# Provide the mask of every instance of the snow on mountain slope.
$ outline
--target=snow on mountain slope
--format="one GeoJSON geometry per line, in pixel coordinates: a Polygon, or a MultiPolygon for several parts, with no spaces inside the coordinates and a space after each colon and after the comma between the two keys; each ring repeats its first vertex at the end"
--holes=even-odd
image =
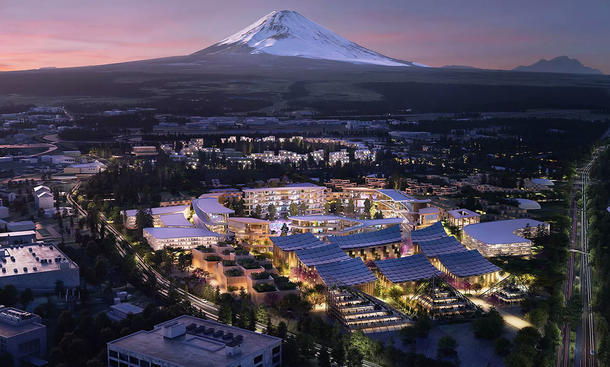
{"type": "Polygon", "coordinates": [[[279,56],[291,56],[339,61],[361,64],[372,64],[390,66],[413,66],[413,63],[392,59],[358,45],[311,21],[297,12],[284,10],[271,12],[251,25],[214,45],[198,53],[226,53],[247,52],[251,54],[267,54],[279,56]]]}

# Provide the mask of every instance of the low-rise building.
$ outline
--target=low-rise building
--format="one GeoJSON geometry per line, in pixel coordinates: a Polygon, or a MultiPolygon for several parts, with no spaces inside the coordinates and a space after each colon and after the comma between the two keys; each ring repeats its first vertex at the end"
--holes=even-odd
{"type": "Polygon", "coordinates": [[[41,323],[41,319],[38,315],[14,308],[0,306],[0,353],[5,352],[12,356],[15,367],[46,365],[46,361],[42,359],[46,356],[47,344],[47,335],[46,326],[41,323]]]}
{"type": "Polygon", "coordinates": [[[0,246],[14,246],[26,244],[33,244],[36,240],[36,232],[33,230],[27,230],[25,231],[18,231],[6,232],[0,233],[0,246]]]}
{"type": "Polygon", "coordinates": [[[341,149],[340,151],[334,152],[330,152],[329,155],[329,164],[330,166],[334,166],[338,163],[342,165],[344,165],[348,164],[350,160],[349,157],[349,152],[345,149],[341,149]]]}
{"type": "Polygon", "coordinates": [[[154,251],[168,247],[186,249],[192,249],[201,246],[208,246],[217,243],[223,236],[219,234],[202,228],[153,228],[143,228],[143,236],[154,251]]]}
{"type": "Polygon", "coordinates": [[[282,339],[211,321],[185,315],[157,325],[151,331],[143,330],[112,341],[107,344],[109,367],[130,366],[142,366],[159,367],[163,366],[182,367],[187,367],[204,365],[218,367],[280,367],[282,363],[281,354],[282,339]]]}
{"type": "Polygon", "coordinates": [[[229,217],[227,221],[228,225],[228,231],[233,234],[238,242],[244,243],[244,246],[251,249],[256,248],[263,248],[267,250],[270,244],[269,236],[270,232],[269,227],[269,221],[259,219],[244,217],[229,217]]]}
{"type": "MultiPolygon", "coordinates": [[[[180,205],[176,206],[167,206],[147,209],[150,213],[153,218],[153,226],[161,226],[161,216],[171,214],[181,214],[186,217],[189,212],[190,205],[180,205]]],[[[124,224],[127,229],[137,229],[136,220],[138,212],[138,209],[132,209],[120,212],[123,216],[124,220],[124,224]]]]}
{"type": "Polygon", "coordinates": [[[106,167],[104,164],[98,161],[93,161],[95,162],[77,164],[73,164],[69,166],[64,168],[64,174],[95,174],[103,171],[106,167]]]}
{"type": "Polygon", "coordinates": [[[40,186],[34,187],[34,191],[35,209],[44,209],[53,208],[54,204],[54,198],[53,194],[50,189],[46,186],[40,186]]]}
{"type": "Polygon", "coordinates": [[[480,214],[470,210],[466,209],[455,209],[447,211],[447,218],[450,225],[460,228],[462,228],[467,225],[471,224],[480,223],[480,214]]]}
{"type": "Polygon", "coordinates": [[[243,189],[246,214],[251,215],[257,211],[257,207],[260,207],[261,215],[264,216],[268,214],[268,208],[272,203],[275,208],[279,216],[288,213],[291,202],[300,206],[304,206],[305,214],[323,214],[326,201],[327,188],[309,183],[300,183],[279,187],[251,188],[243,189]]]}
{"type": "Polygon", "coordinates": [[[132,149],[132,154],[138,157],[154,156],[158,155],[157,147],[153,146],[133,146],[132,149]]]}
{"type": "Polygon", "coordinates": [[[58,281],[62,282],[65,288],[70,289],[78,288],[80,284],[79,267],[54,245],[41,243],[24,244],[0,247],[0,286],[4,286],[10,284],[14,285],[17,289],[24,289],[29,288],[36,292],[45,292],[54,291],[58,281]]]}
{"type": "Polygon", "coordinates": [[[200,198],[192,200],[192,206],[195,213],[193,217],[193,221],[196,226],[200,228],[205,228],[218,233],[226,233],[227,227],[227,220],[230,214],[234,214],[234,210],[227,208],[219,203],[218,199],[214,198],[200,198]]]}
{"type": "Polygon", "coordinates": [[[549,233],[550,229],[550,224],[527,218],[520,219],[504,220],[466,225],[463,230],[463,244],[470,249],[477,249],[484,257],[507,256],[527,256],[531,255],[532,241],[529,239],[539,234],[549,233]]]}

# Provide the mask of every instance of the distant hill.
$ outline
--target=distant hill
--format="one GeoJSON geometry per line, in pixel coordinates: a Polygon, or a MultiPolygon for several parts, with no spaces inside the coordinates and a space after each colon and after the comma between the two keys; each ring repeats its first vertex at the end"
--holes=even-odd
{"type": "Polygon", "coordinates": [[[592,68],[583,65],[579,60],[565,56],[559,56],[550,60],[542,59],[533,64],[526,66],[519,66],[513,69],[514,71],[535,72],[561,73],[578,74],[595,74],[599,75],[604,73],[599,70],[592,68]]]}
{"type": "Polygon", "coordinates": [[[440,68],[452,69],[471,70],[480,70],[479,68],[471,66],[465,65],[445,65],[440,68]]]}

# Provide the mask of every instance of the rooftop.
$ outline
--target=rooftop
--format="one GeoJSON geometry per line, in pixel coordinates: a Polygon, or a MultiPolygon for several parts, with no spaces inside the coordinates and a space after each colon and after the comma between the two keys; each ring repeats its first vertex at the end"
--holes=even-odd
{"type": "Polygon", "coordinates": [[[440,212],[439,208],[433,207],[425,207],[427,208],[423,208],[419,209],[419,214],[436,214],[440,213],[440,212]]]}
{"type": "Polygon", "coordinates": [[[274,245],[281,249],[285,251],[291,251],[303,249],[316,247],[325,246],[326,244],[318,239],[316,236],[311,233],[302,233],[304,234],[299,234],[287,236],[272,237],[270,238],[274,245]]]}
{"type": "Polygon", "coordinates": [[[189,366],[210,367],[232,365],[243,358],[251,359],[265,348],[276,345],[280,345],[282,339],[226,325],[210,320],[206,320],[187,315],[156,325],[152,331],[143,330],[126,336],[108,343],[109,348],[139,353],[179,366],[189,366]],[[182,329],[173,337],[164,336],[170,328],[182,329]],[[241,353],[236,356],[230,353],[234,347],[239,347],[241,353]]]}
{"type": "Polygon", "coordinates": [[[305,215],[301,216],[291,216],[288,218],[292,220],[309,221],[332,221],[345,220],[359,222],[355,219],[349,218],[341,216],[335,215],[305,215]]]}
{"type": "Polygon", "coordinates": [[[521,209],[528,210],[536,210],[541,209],[541,205],[536,201],[528,199],[520,198],[516,198],[518,199],[514,199],[518,202],[520,210],[521,209]]]}
{"type": "Polygon", "coordinates": [[[321,278],[327,286],[331,286],[335,285],[340,286],[346,285],[353,286],[375,281],[377,279],[374,274],[370,271],[364,263],[361,258],[350,258],[349,260],[327,263],[316,266],[316,270],[321,278]]]}
{"type": "Polygon", "coordinates": [[[533,184],[547,186],[554,186],[554,184],[550,179],[542,178],[534,178],[530,180],[533,184]]]}
{"type": "Polygon", "coordinates": [[[436,257],[442,254],[467,251],[467,250],[455,237],[451,236],[444,237],[416,242],[419,247],[424,255],[428,257],[436,257]]]}
{"type": "Polygon", "coordinates": [[[267,191],[270,190],[284,190],[307,189],[312,189],[323,190],[327,189],[323,186],[319,186],[311,183],[295,183],[290,185],[275,187],[250,188],[244,188],[243,191],[246,192],[267,191]]]}
{"type": "Polygon", "coordinates": [[[143,231],[149,234],[153,237],[159,239],[168,239],[190,237],[221,237],[221,235],[217,233],[201,228],[156,228],[144,228],[143,231]]]}
{"type": "Polygon", "coordinates": [[[192,201],[193,207],[196,211],[199,210],[204,213],[209,214],[230,214],[234,213],[234,210],[227,208],[219,203],[218,199],[214,198],[201,198],[199,199],[195,199],[192,201]]]}
{"type": "Polygon", "coordinates": [[[8,277],[15,276],[27,273],[41,273],[61,270],[62,267],[73,268],[79,267],[53,245],[38,243],[32,244],[23,245],[3,246],[0,250],[0,277],[8,277]]]}
{"type": "Polygon", "coordinates": [[[471,224],[464,227],[464,232],[474,239],[487,244],[503,244],[520,243],[530,241],[513,233],[518,229],[522,229],[529,225],[530,228],[535,228],[539,225],[546,225],[546,223],[527,218],[523,218],[521,219],[515,219],[471,224]]]}
{"type": "Polygon", "coordinates": [[[178,213],[174,214],[170,214],[162,215],[159,218],[163,226],[168,227],[191,227],[194,225],[185,218],[183,213],[178,213]]]}
{"type": "Polygon", "coordinates": [[[401,242],[401,233],[400,226],[396,225],[381,230],[369,232],[359,233],[351,235],[341,236],[329,236],[328,239],[331,243],[339,245],[343,249],[350,249],[383,245],[392,243],[401,242]]]}
{"type": "Polygon", "coordinates": [[[230,217],[229,216],[228,221],[233,221],[242,223],[259,224],[269,224],[270,222],[266,220],[254,218],[246,217],[230,217]]]}
{"type": "Polygon", "coordinates": [[[411,238],[413,242],[418,242],[418,241],[434,239],[439,238],[446,237],[447,235],[441,222],[440,221],[422,229],[416,230],[411,232],[411,238]]]}
{"type": "Polygon", "coordinates": [[[490,262],[481,255],[478,250],[470,250],[468,251],[439,255],[438,258],[444,267],[453,274],[459,277],[476,276],[494,272],[502,270],[490,262]]]}
{"type": "Polygon", "coordinates": [[[410,256],[376,261],[375,264],[381,273],[389,280],[394,283],[398,283],[433,278],[441,275],[442,273],[432,265],[424,255],[420,254],[410,256]]]}
{"type": "Polygon", "coordinates": [[[480,214],[477,213],[473,211],[466,209],[456,209],[448,211],[448,214],[457,219],[475,217],[480,217],[480,214]]]}
{"type": "Polygon", "coordinates": [[[309,267],[331,262],[333,262],[349,260],[350,258],[337,244],[331,244],[319,247],[302,249],[296,251],[296,255],[303,264],[309,267]]]}
{"type": "MultiPolygon", "coordinates": [[[[172,214],[183,212],[189,209],[189,205],[180,205],[178,206],[171,206],[151,208],[151,214],[153,215],[172,214]]],[[[125,210],[125,215],[128,216],[136,216],[138,211],[138,209],[132,209],[130,210],[125,210]]]]}
{"type": "Polygon", "coordinates": [[[0,305],[0,338],[9,338],[20,334],[29,332],[36,329],[45,328],[45,326],[40,323],[40,316],[18,309],[10,307],[5,307],[0,305]]]}
{"type": "Polygon", "coordinates": [[[429,200],[423,199],[424,200],[417,199],[398,190],[392,189],[378,189],[377,191],[384,195],[388,197],[392,200],[398,202],[410,202],[425,203],[429,202],[429,200]]]}

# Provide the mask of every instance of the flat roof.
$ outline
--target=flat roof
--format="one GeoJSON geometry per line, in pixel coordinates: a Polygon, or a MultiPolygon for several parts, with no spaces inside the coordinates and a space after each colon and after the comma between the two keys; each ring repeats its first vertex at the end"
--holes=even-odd
{"type": "Polygon", "coordinates": [[[31,244],[7,246],[0,247],[0,269],[6,269],[6,272],[0,270],[0,278],[20,275],[24,274],[43,273],[61,270],[61,263],[67,263],[69,268],[76,269],[79,267],[54,245],[37,243],[31,244]],[[23,270],[27,267],[27,272],[23,270]]]}
{"type": "Polygon", "coordinates": [[[377,189],[376,191],[385,195],[394,201],[399,202],[407,202],[426,203],[430,201],[426,199],[417,199],[414,197],[406,194],[398,190],[392,189],[377,189]]]}
{"type": "Polygon", "coordinates": [[[520,209],[529,210],[536,210],[541,209],[541,206],[537,201],[523,198],[517,198],[513,200],[515,200],[518,202],[519,206],[520,209]]]}
{"type": "Polygon", "coordinates": [[[441,222],[440,221],[422,229],[411,231],[411,238],[413,242],[417,242],[422,240],[426,240],[439,238],[446,237],[447,235],[441,222]]]}
{"type": "Polygon", "coordinates": [[[26,230],[24,231],[20,231],[6,232],[0,233],[0,238],[7,237],[29,236],[35,236],[36,234],[37,233],[33,230],[26,230]]]}
{"type": "MultiPolygon", "coordinates": [[[[171,206],[151,208],[150,209],[152,215],[172,214],[186,211],[189,207],[189,205],[179,205],[177,206],[171,206]]],[[[125,215],[128,216],[136,216],[138,211],[138,209],[131,209],[129,210],[125,210],[125,215]]]]}
{"type": "Polygon", "coordinates": [[[411,256],[375,261],[375,264],[381,273],[389,280],[394,283],[401,283],[410,281],[414,281],[436,277],[441,275],[443,273],[434,267],[423,254],[417,254],[411,256]]]}
{"type": "Polygon", "coordinates": [[[243,192],[265,191],[272,190],[283,190],[306,189],[312,189],[325,190],[327,187],[317,185],[310,183],[297,183],[284,186],[273,187],[251,188],[243,188],[243,192]]]}
{"type": "Polygon", "coordinates": [[[221,235],[203,228],[167,228],[165,227],[161,228],[155,227],[153,228],[144,228],[143,231],[149,234],[153,237],[159,239],[170,239],[174,238],[195,237],[221,237],[221,235]]]}
{"type": "Polygon", "coordinates": [[[171,214],[159,215],[159,219],[165,227],[193,227],[193,224],[185,218],[183,213],[174,213],[176,214],[171,214]]]}
{"type": "Polygon", "coordinates": [[[123,302],[125,303],[120,303],[112,305],[109,307],[112,309],[125,314],[138,314],[142,312],[143,308],[140,307],[128,302],[123,302]]]}
{"type": "Polygon", "coordinates": [[[542,178],[533,178],[532,177],[531,182],[538,185],[549,186],[554,186],[554,184],[550,179],[542,178]]]}
{"type": "Polygon", "coordinates": [[[501,270],[501,269],[490,262],[482,256],[478,250],[470,250],[468,251],[439,255],[438,259],[447,270],[458,277],[476,276],[495,272],[501,270]]]}
{"type": "Polygon", "coordinates": [[[230,217],[229,216],[228,221],[233,221],[242,223],[261,224],[269,224],[270,222],[266,220],[256,218],[244,217],[230,217]]]}
{"type": "Polygon", "coordinates": [[[317,265],[316,269],[320,277],[328,287],[335,285],[340,286],[346,285],[351,286],[363,284],[375,281],[377,279],[374,274],[370,271],[364,263],[361,258],[351,258],[348,260],[317,265]]]}
{"type": "Polygon", "coordinates": [[[416,243],[419,247],[424,255],[428,257],[436,257],[443,254],[468,251],[455,237],[451,236],[438,238],[422,241],[417,241],[416,243]]]}
{"type": "Polygon", "coordinates": [[[47,328],[46,326],[38,322],[40,319],[38,315],[25,311],[11,307],[5,307],[0,305],[0,337],[6,338],[10,338],[20,334],[30,332],[34,330],[47,328]]]}
{"type": "Polygon", "coordinates": [[[296,255],[301,262],[308,267],[315,266],[326,263],[349,260],[350,258],[337,244],[330,244],[328,245],[312,248],[301,249],[296,251],[296,255]]]}
{"type": "Polygon", "coordinates": [[[343,249],[350,249],[375,246],[398,242],[402,241],[400,226],[395,225],[384,229],[370,232],[359,233],[351,235],[339,236],[329,236],[328,239],[331,243],[339,245],[343,249]]]}
{"type": "Polygon", "coordinates": [[[456,209],[448,211],[448,214],[457,219],[475,217],[480,217],[480,214],[477,213],[468,209],[464,209],[462,208],[460,209],[456,209]]]}
{"type": "Polygon", "coordinates": [[[504,244],[521,243],[530,241],[513,233],[517,230],[524,228],[528,225],[532,228],[535,228],[539,225],[546,225],[546,223],[527,218],[520,219],[515,219],[471,224],[464,227],[464,232],[472,238],[486,244],[504,244]]]}
{"type": "Polygon", "coordinates": [[[262,354],[262,349],[281,344],[280,338],[258,333],[208,320],[201,319],[188,315],[184,315],[163,323],[155,325],[154,329],[149,331],[143,330],[109,342],[108,347],[112,349],[122,349],[129,352],[139,353],[174,365],[210,367],[231,365],[242,359],[252,360],[256,355],[262,354]],[[170,339],[163,336],[164,328],[181,323],[186,329],[185,334],[170,339]],[[234,357],[228,354],[226,348],[240,345],[241,354],[234,357]]]}
{"type": "Polygon", "coordinates": [[[273,237],[270,238],[273,244],[279,248],[285,251],[291,251],[309,248],[313,248],[327,245],[316,237],[316,236],[309,232],[307,233],[299,234],[287,236],[283,236],[273,237]]]}
{"type": "Polygon", "coordinates": [[[322,221],[341,220],[345,220],[350,221],[359,222],[358,220],[341,216],[335,215],[303,215],[301,216],[289,216],[290,221],[291,220],[295,220],[314,221],[322,221]]]}
{"type": "Polygon", "coordinates": [[[440,213],[440,209],[435,207],[425,207],[427,208],[423,208],[419,209],[419,214],[429,214],[440,213]]]}
{"type": "Polygon", "coordinates": [[[228,208],[219,203],[218,199],[214,198],[201,198],[197,199],[193,199],[192,202],[193,208],[197,211],[198,208],[202,212],[208,214],[230,214],[234,213],[234,210],[228,208]]]}

